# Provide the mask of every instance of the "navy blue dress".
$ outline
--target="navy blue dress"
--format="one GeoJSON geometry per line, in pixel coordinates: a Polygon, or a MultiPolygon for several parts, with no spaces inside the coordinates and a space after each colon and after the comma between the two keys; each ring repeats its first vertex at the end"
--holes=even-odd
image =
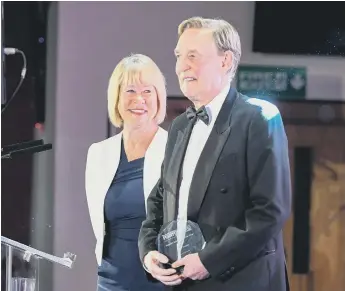
{"type": "Polygon", "coordinates": [[[98,269],[98,291],[160,291],[164,290],[164,285],[158,282],[149,281],[139,258],[138,243],[138,237],[142,221],[144,220],[146,215],[145,206],[145,199],[143,189],[143,171],[144,157],[130,162],[128,161],[122,143],[121,148],[121,157],[117,172],[106,195],[104,205],[104,212],[106,231],[104,241],[102,262],[98,269]]]}

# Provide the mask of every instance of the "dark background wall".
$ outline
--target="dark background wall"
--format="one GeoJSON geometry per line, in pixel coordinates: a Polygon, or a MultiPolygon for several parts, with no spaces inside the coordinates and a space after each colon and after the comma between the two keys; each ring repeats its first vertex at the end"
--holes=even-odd
{"type": "MultiPolygon", "coordinates": [[[[1,116],[1,130],[2,146],[33,140],[33,133],[34,127],[44,123],[45,77],[45,44],[46,10],[49,4],[41,2],[2,2],[3,7],[3,22],[4,28],[2,42],[3,46],[18,48],[24,52],[27,60],[27,71],[26,76],[18,92],[1,116]]],[[[1,234],[26,244],[29,242],[31,216],[30,209],[31,202],[32,166],[33,156],[29,154],[19,156],[11,160],[2,160],[2,193],[1,197],[2,201],[1,234]]],[[[5,100],[9,101],[18,84],[23,66],[23,60],[20,54],[4,56],[5,73],[4,77],[5,85],[5,100]]]]}

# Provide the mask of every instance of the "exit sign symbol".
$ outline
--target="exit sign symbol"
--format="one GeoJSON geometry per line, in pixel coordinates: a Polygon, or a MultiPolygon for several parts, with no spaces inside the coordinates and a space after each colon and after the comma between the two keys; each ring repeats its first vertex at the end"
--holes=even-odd
{"type": "Polygon", "coordinates": [[[250,66],[239,66],[237,77],[237,90],[247,96],[259,98],[271,97],[276,98],[303,99],[306,95],[306,83],[307,81],[305,68],[288,67],[250,66]]]}

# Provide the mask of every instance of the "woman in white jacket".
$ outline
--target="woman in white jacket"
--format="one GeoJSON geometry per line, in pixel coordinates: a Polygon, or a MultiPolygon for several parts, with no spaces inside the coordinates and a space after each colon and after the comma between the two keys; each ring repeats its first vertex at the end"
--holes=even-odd
{"type": "Polygon", "coordinates": [[[140,261],[138,250],[138,236],[142,222],[146,215],[146,200],[159,178],[168,133],[158,125],[165,119],[166,111],[166,90],[164,77],[157,65],[148,56],[136,54],[125,58],[117,65],[109,81],[108,94],[108,109],[109,117],[113,125],[123,129],[119,134],[90,146],[88,153],[86,168],[86,193],[91,221],[97,241],[95,252],[98,264],[98,283],[97,290],[120,291],[128,290],[135,291],[163,290],[163,285],[152,279],[145,271],[140,261]]]}

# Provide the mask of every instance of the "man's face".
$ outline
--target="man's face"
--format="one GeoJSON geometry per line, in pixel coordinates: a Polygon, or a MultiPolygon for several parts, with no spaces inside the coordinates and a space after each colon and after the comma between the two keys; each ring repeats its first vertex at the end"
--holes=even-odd
{"type": "Polygon", "coordinates": [[[225,61],[229,55],[219,53],[213,38],[212,31],[207,29],[188,29],[180,36],[175,50],[176,60],[176,72],[179,82],[181,90],[185,96],[189,99],[198,107],[205,105],[211,101],[223,88],[226,75],[229,68],[229,61],[225,61]]]}

